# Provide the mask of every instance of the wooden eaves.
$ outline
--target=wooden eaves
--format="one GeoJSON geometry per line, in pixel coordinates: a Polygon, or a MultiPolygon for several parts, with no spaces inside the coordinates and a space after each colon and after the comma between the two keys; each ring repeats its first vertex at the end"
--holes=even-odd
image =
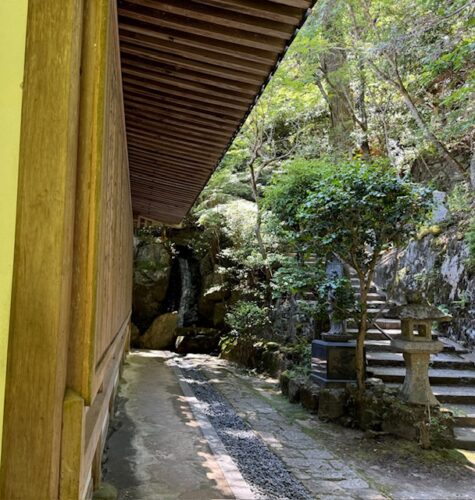
{"type": "Polygon", "coordinates": [[[118,0],[122,72],[133,207],[135,217],[143,217],[172,225],[179,224],[190,209],[250,112],[313,4],[315,0],[118,0]]]}

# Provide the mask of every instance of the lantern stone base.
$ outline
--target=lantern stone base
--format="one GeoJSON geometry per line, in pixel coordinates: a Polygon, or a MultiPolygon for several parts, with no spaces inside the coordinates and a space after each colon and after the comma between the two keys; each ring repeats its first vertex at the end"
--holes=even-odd
{"type": "Polygon", "coordinates": [[[320,340],[314,340],[312,343],[312,367],[311,380],[321,386],[326,387],[343,387],[349,383],[354,383],[356,380],[355,355],[356,351],[356,341],[339,342],[320,340]]]}
{"type": "Polygon", "coordinates": [[[429,379],[429,369],[430,355],[439,352],[443,350],[443,344],[438,341],[415,341],[399,339],[395,339],[390,343],[398,352],[402,352],[406,366],[406,374],[401,393],[402,398],[407,402],[413,404],[435,406],[439,404],[432,391],[429,379]]]}

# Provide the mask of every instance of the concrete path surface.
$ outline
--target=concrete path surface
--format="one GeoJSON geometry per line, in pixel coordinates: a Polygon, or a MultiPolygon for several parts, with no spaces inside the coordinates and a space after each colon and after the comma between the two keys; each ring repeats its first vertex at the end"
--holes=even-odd
{"type": "Polygon", "coordinates": [[[279,394],[275,380],[253,375],[225,361],[209,356],[192,355],[181,357],[167,352],[135,351],[128,357],[121,384],[117,411],[108,445],[104,479],[119,489],[119,498],[139,500],[204,499],[214,500],[232,498],[244,500],[261,499],[360,499],[443,500],[475,498],[475,472],[471,464],[459,454],[422,451],[414,444],[390,438],[368,439],[360,432],[321,422],[296,405],[292,405],[279,394]]]}
{"type": "Polygon", "coordinates": [[[128,358],[119,392],[116,416],[112,425],[114,429],[108,441],[105,480],[119,489],[119,498],[132,500],[179,499],[205,500],[219,498],[235,498],[192,413],[173,370],[166,362],[170,356],[165,353],[152,353],[142,352],[131,354],[128,358]]]}

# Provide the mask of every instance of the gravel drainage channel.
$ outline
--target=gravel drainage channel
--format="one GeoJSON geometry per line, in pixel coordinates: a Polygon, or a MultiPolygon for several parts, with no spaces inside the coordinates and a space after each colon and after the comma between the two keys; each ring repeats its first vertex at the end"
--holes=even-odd
{"type": "Polygon", "coordinates": [[[290,499],[295,500],[309,500],[313,498],[303,485],[287,470],[284,464],[264,443],[253,431],[251,427],[240,418],[225,398],[210,385],[206,378],[197,369],[178,365],[186,383],[191,389],[199,404],[199,411],[206,416],[224,446],[226,451],[236,465],[242,477],[248,484],[253,494],[255,499],[278,500],[290,499]]]}

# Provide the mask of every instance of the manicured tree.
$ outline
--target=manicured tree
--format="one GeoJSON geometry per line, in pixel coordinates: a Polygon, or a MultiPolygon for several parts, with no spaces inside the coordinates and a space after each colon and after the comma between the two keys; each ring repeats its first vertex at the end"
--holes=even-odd
{"type": "MultiPolygon", "coordinates": [[[[340,165],[315,165],[318,169],[312,177],[312,182],[307,188],[305,198],[294,212],[292,223],[299,228],[299,239],[302,245],[322,256],[334,252],[348,265],[355,270],[359,280],[360,303],[358,312],[355,317],[358,324],[356,363],[358,389],[362,393],[365,384],[364,375],[364,344],[369,322],[368,309],[368,297],[376,266],[382,251],[392,246],[399,246],[410,237],[428,209],[428,190],[406,180],[398,178],[393,169],[381,162],[365,163],[357,161],[340,165]]],[[[276,179],[271,191],[284,193],[283,185],[286,181],[285,175],[276,179]]],[[[290,219],[287,212],[287,220],[281,220],[285,226],[290,219]]],[[[281,215],[277,209],[276,217],[281,215]]],[[[270,198],[274,195],[269,192],[270,198]]]]}

